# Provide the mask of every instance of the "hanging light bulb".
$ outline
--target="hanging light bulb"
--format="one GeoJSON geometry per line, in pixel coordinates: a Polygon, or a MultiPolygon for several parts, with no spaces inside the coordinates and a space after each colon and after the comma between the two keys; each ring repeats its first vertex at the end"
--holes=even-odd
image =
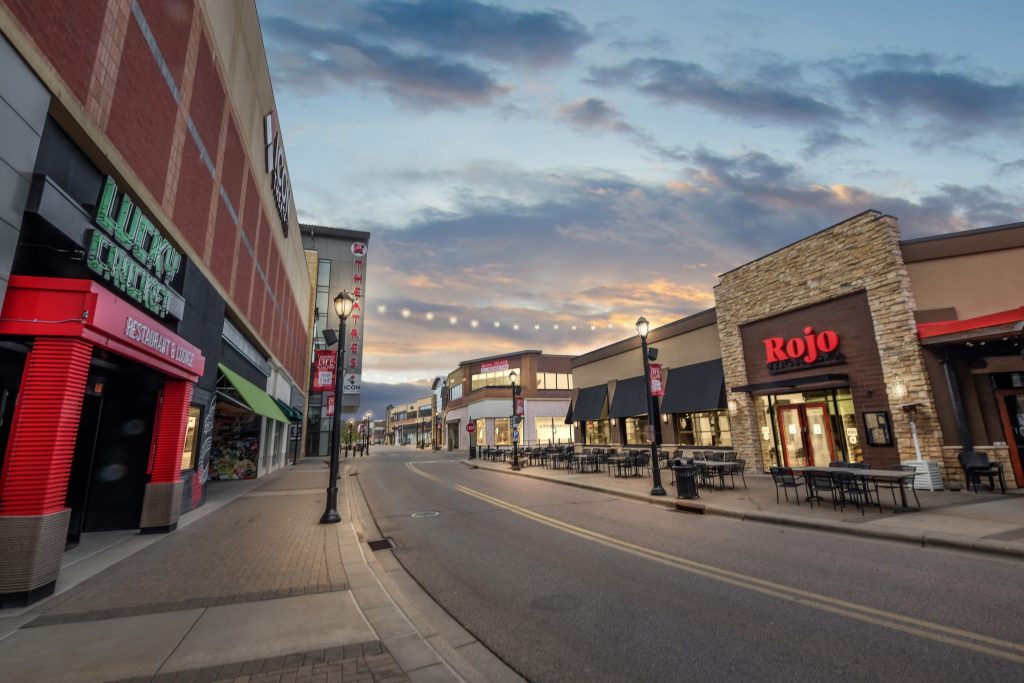
{"type": "Polygon", "coordinates": [[[540,329],[540,325],[539,323],[535,323],[534,326],[534,330],[538,330],[540,329]]]}
{"type": "Polygon", "coordinates": [[[457,317],[454,314],[450,315],[449,320],[450,325],[456,325],[458,321],[457,317]]]}
{"type": "Polygon", "coordinates": [[[513,329],[515,330],[519,330],[519,324],[517,321],[513,323],[513,329]]]}
{"type": "Polygon", "coordinates": [[[556,323],[553,325],[553,329],[556,330],[558,330],[560,326],[558,325],[560,324],[556,323]]]}
{"type": "Polygon", "coordinates": [[[596,331],[596,325],[592,324],[590,326],[590,330],[592,331],[596,331]]]}
{"type": "Polygon", "coordinates": [[[576,331],[577,330],[577,326],[574,322],[571,326],[572,331],[576,331]]]}
{"type": "Polygon", "coordinates": [[[403,308],[401,312],[401,316],[404,318],[409,318],[411,314],[411,310],[407,308],[403,308]]]}
{"type": "Polygon", "coordinates": [[[473,319],[472,321],[471,319],[471,327],[476,328],[479,326],[479,323],[477,319],[473,319]]]}
{"type": "Polygon", "coordinates": [[[501,324],[500,321],[494,321],[493,326],[496,328],[500,328],[501,324]]]}
{"type": "Polygon", "coordinates": [[[379,313],[386,313],[387,307],[386,309],[386,305],[382,303],[383,304],[379,304],[377,308],[379,313]]]}
{"type": "Polygon", "coordinates": [[[425,314],[426,320],[431,321],[433,320],[435,316],[433,312],[428,312],[425,314]]]}

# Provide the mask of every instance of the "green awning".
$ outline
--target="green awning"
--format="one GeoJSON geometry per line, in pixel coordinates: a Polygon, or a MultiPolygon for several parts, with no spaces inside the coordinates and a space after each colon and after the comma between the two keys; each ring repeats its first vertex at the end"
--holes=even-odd
{"type": "Polygon", "coordinates": [[[279,422],[288,423],[289,419],[282,411],[272,397],[264,391],[225,366],[219,363],[218,369],[238,393],[243,402],[248,405],[253,412],[279,422]]]}
{"type": "Polygon", "coordinates": [[[302,413],[298,411],[283,401],[275,397],[273,399],[288,418],[290,422],[302,422],[303,418],[302,413]]]}

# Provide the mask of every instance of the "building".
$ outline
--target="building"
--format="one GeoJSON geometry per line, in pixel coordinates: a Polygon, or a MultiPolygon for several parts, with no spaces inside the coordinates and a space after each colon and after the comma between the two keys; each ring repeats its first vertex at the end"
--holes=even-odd
{"type": "Polygon", "coordinates": [[[203,504],[208,478],[250,477],[284,465],[289,423],[301,415],[308,369],[307,301],[309,288],[279,122],[254,3],[124,1],[63,3],[0,0],[0,185],[6,198],[0,211],[0,511],[0,605],[27,603],[52,592],[64,549],[84,532],[123,529],[157,532],[173,531],[182,512],[203,504]]]}
{"type": "MultiPolygon", "coordinates": [[[[366,303],[368,254],[370,233],[324,226],[302,224],[301,229],[303,245],[306,250],[306,261],[315,286],[310,303],[311,336],[313,351],[326,350],[329,345],[324,335],[325,331],[332,337],[337,335],[340,321],[333,303],[334,297],[347,290],[355,299],[352,311],[346,323],[344,346],[343,393],[340,414],[356,416],[360,409],[363,348],[365,344],[364,321],[368,313],[366,303]]],[[[306,444],[306,455],[329,456],[331,425],[335,411],[333,391],[310,391],[309,398],[306,444]]]]}
{"type": "Polygon", "coordinates": [[[410,445],[422,448],[433,448],[432,430],[431,426],[435,421],[435,414],[434,410],[435,400],[433,394],[408,403],[397,406],[390,406],[387,421],[390,431],[388,438],[390,443],[394,445],[410,445]]]}
{"type": "Polygon", "coordinates": [[[761,471],[773,466],[826,465],[832,460],[863,461],[879,468],[910,461],[928,463],[949,483],[963,480],[956,455],[963,450],[978,450],[1004,465],[1010,487],[1024,480],[1020,457],[1024,447],[1024,302],[1020,293],[1024,284],[1024,223],[901,241],[896,218],[867,211],[721,275],[715,290],[716,307],[651,331],[647,341],[658,350],[665,393],[654,402],[659,423],[648,431],[639,338],[632,337],[573,359],[574,392],[571,414],[578,444],[644,445],[652,436],[667,447],[734,449],[761,471]]]}
{"type": "Polygon", "coordinates": [[[471,446],[511,445],[513,436],[510,416],[514,413],[510,374],[515,371],[517,384],[521,388],[519,414],[523,417],[518,443],[523,446],[547,445],[573,442],[573,427],[565,422],[573,389],[572,356],[545,354],[539,350],[526,350],[507,354],[465,361],[446,378],[447,394],[443,402],[445,437],[448,450],[467,449],[471,446]],[[469,432],[466,428],[471,422],[475,431],[469,432]]]}

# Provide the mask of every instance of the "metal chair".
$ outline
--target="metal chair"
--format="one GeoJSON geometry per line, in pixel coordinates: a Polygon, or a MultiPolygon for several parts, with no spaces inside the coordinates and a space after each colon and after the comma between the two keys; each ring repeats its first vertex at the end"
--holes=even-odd
{"type": "Polygon", "coordinates": [[[802,483],[798,478],[799,475],[795,474],[791,468],[772,466],[770,469],[770,473],[775,484],[777,497],[777,504],[780,504],[779,493],[780,488],[784,492],[788,503],[788,489],[794,489],[796,496],[796,500],[798,507],[800,504],[799,489],[802,483]]]}
{"type": "Polygon", "coordinates": [[[958,460],[964,472],[966,483],[969,488],[973,486],[973,491],[977,493],[981,477],[987,477],[989,481],[989,487],[991,491],[995,491],[994,479],[998,477],[1002,494],[1006,492],[1006,487],[1002,464],[997,462],[991,462],[986,454],[975,451],[962,451],[958,456],[958,460]]]}
{"type": "MultiPolygon", "coordinates": [[[[880,497],[878,494],[879,489],[886,489],[890,490],[893,500],[894,508],[897,504],[895,491],[901,489],[902,485],[900,481],[888,480],[875,480],[876,500],[880,512],[882,512],[880,497]]],[[[911,465],[904,465],[890,465],[887,469],[895,471],[900,471],[917,472],[916,468],[911,465]]],[[[921,509],[920,503],[913,485],[913,479],[909,483],[910,489],[914,496],[917,506],[917,510],[921,509]]]]}

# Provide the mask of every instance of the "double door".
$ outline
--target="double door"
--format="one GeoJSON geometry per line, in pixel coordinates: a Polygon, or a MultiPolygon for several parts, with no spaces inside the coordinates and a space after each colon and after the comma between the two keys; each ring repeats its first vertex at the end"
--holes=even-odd
{"type": "Polygon", "coordinates": [[[826,467],[835,457],[835,449],[830,418],[827,405],[823,402],[778,406],[777,413],[784,465],[789,467],[806,466],[817,466],[826,467]]]}

